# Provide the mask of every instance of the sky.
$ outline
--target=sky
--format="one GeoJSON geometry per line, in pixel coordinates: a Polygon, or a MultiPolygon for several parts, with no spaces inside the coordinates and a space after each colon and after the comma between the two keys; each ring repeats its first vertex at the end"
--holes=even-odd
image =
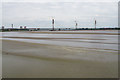
{"type": "Polygon", "coordinates": [[[52,27],[51,20],[53,18],[55,18],[55,27],[58,28],[74,28],[75,26],[75,21],[77,21],[78,25],[79,28],[90,27],[90,28],[94,27],[94,22],[96,18],[97,22],[97,27],[117,27],[118,25],[118,4],[117,0],[116,1],[116,2],[112,0],[108,0],[111,2],[107,2],[107,0],[103,1],[101,1],[97,0],[96,2],[93,0],[89,0],[85,2],[79,1],[66,1],[60,2],[62,1],[55,1],[51,2],[46,0],[46,2],[36,2],[39,0],[34,0],[34,2],[27,2],[27,0],[24,0],[24,2],[21,0],[18,2],[14,0],[5,0],[2,4],[2,25],[9,28],[11,27],[11,23],[12,25],[13,23],[15,28],[19,28],[19,26],[26,26],[30,28],[50,28],[52,27]]]}

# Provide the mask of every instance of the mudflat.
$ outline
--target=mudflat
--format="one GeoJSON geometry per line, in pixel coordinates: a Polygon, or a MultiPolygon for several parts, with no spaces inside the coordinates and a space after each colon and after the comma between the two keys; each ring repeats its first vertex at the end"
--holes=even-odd
{"type": "Polygon", "coordinates": [[[117,52],[101,51],[93,49],[89,49],[80,47],[74,47],[64,46],[45,44],[41,44],[26,42],[17,41],[9,40],[3,40],[2,45],[3,43],[3,51],[2,49],[3,55],[3,77],[6,78],[109,78],[117,78],[118,76],[118,54],[117,52]]]}

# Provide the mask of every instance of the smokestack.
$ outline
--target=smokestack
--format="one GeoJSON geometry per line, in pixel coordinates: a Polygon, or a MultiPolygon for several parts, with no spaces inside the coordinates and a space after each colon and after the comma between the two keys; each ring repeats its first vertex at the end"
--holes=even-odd
{"type": "Polygon", "coordinates": [[[24,29],[26,29],[26,26],[24,26],[24,29]]]}
{"type": "Polygon", "coordinates": [[[55,19],[52,19],[52,24],[53,30],[54,32],[54,27],[55,19]]]}
{"type": "Polygon", "coordinates": [[[20,26],[20,29],[22,29],[22,26],[20,26]]]}
{"type": "Polygon", "coordinates": [[[11,24],[12,29],[13,28],[13,24],[11,24]]]}
{"type": "Polygon", "coordinates": [[[4,29],[4,26],[2,26],[2,29],[4,29]]]}
{"type": "Polygon", "coordinates": [[[76,20],[75,23],[75,28],[77,29],[78,24],[76,20]]]}
{"type": "Polygon", "coordinates": [[[95,28],[96,30],[97,21],[95,19],[95,28]]]}

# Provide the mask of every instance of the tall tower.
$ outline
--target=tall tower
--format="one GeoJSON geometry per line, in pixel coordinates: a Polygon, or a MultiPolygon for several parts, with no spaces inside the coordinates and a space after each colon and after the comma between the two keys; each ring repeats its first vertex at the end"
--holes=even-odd
{"type": "Polygon", "coordinates": [[[53,17],[52,21],[52,25],[53,29],[54,32],[54,27],[55,19],[53,17]]]}
{"type": "Polygon", "coordinates": [[[26,26],[24,26],[24,29],[26,29],[26,26]]]}
{"type": "Polygon", "coordinates": [[[78,24],[76,20],[75,23],[75,27],[77,31],[77,29],[78,24]]]}
{"type": "Polygon", "coordinates": [[[20,26],[20,29],[22,29],[22,26],[20,26]]]}
{"type": "Polygon", "coordinates": [[[11,24],[12,29],[13,28],[13,24],[11,24]]]}
{"type": "Polygon", "coordinates": [[[95,19],[95,28],[96,30],[97,21],[95,19]]]}
{"type": "Polygon", "coordinates": [[[2,29],[4,29],[4,26],[2,26],[2,29]]]}

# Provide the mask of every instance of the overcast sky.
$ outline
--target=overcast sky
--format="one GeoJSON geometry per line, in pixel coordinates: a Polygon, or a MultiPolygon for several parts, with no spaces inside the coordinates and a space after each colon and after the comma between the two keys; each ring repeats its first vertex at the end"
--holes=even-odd
{"type": "Polygon", "coordinates": [[[64,28],[63,27],[69,28],[70,26],[71,28],[75,26],[75,19],[78,23],[78,27],[94,27],[94,21],[96,18],[97,22],[97,26],[100,27],[114,27],[118,26],[118,3],[116,2],[16,2],[12,1],[14,2],[4,2],[2,7],[3,15],[3,25],[9,27],[10,27],[12,23],[17,27],[19,28],[19,26],[36,27],[51,28],[51,18],[54,17],[56,22],[55,25],[56,28],[60,27],[64,28]]]}
{"type": "Polygon", "coordinates": [[[2,0],[2,2],[118,2],[120,0],[2,0]]]}

